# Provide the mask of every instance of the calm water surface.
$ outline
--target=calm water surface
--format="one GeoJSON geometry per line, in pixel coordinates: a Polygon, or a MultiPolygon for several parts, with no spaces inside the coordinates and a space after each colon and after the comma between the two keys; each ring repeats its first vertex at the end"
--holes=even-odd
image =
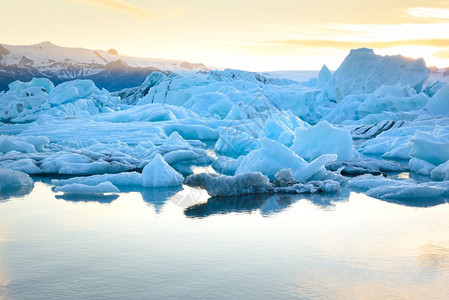
{"type": "Polygon", "coordinates": [[[190,298],[223,299],[313,298],[318,299],[363,298],[367,299],[392,298],[449,299],[449,205],[445,202],[434,201],[407,203],[392,203],[373,199],[361,194],[347,192],[337,198],[321,197],[286,197],[266,196],[234,198],[222,200],[208,199],[206,192],[194,190],[130,190],[117,196],[83,198],[67,197],[52,192],[50,185],[39,181],[29,195],[0,200],[0,299],[181,299],[190,298]]]}

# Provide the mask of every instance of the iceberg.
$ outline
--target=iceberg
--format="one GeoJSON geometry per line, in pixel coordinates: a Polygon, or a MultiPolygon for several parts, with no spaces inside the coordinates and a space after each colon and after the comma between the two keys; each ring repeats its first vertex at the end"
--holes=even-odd
{"type": "Polygon", "coordinates": [[[444,181],[449,180],[449,159],[448,161],[440,165],[439,165],[432,170],[431,170],[430,174],[432,179],[435,180],[442,180],[444,181]]]}
{"type": "Polygon", "coordinates": [[[54,188],[54,192],[62,192],[66,194],[89,195],[100,195],[106,193],[118,193],[121,191],[110,182],[106,181],[94,186],[76,183],[63,185],[64,186],[58,186],[54,188]]]}
{"type": "Polygon", "coordinates": [[[54,179],[51,181],[53,185],[58,186],[62,186],[72,184],[80,184],[84,185],[95,186],[100,184],[104,182],[109,182],[115,186],[119,187],[138,186],[140,187],[143,186],[142,177],[141,173],[135,172],[123,172],[125,173],[111,174],[107,174],[87,176],[79,177],[74,177],[67,179],[56,180],[54,179]]]}
{"type": "Polygon", "coordinates": [[[345,96],[350,95],[368,94],[372,93],[378,88],[383,85],[396,85],[394,84],[408,85],[414,88],[416,92],[420,92],[424,83],[427,79],[429,74],[429,69],[427,68],[424,59],[419,59],[413,60],[399,55],[393,56],[382,56],[376,55],[372,49],[360,48],[351,51],[340,66],[329,79],[324,89],[330,99],[335,99],[336,102],[340,102],[345,96]]]}
{"type": "Polygon", "coordinates": [[[355,156],[353,146],[353,141],[350,133],[348,130],[336,128],[326,121],[322,121],[317,124],[309,128],[297,128],[295,131],[295,137],[292,145],[291,150],[301,157],[307,160],[313,160],[324,154],[337,154],[337,160],[350,160],[356,157],[355,156]]]}
{"type": "Polygon", "coordinates": [[[449,169],[449,113],[447,105],[449,87],[440,82],[426,83],[429,71],[422,59],[411,59],[400,56],[378,56],[370,48],[352,50],[338,69],[333,73],[324,65],[316,78],[303,82],[269,76],[265,74],[227,69],[184,74],[152,72],[140,86],[112,93],[96,87],[92,80],[73,80],[54,86],[50,80],[34,78],[29,82],[12,82],[8,91],[0,94],[0,168],[33,174],[65,174],[71,178],[51,181],[56,190],[69,194],[96,193],[116,193],[123,187],[181,187],[185,178],[185,184],[207,189],[211,196],[271,193],[337,193],[348,184],[350,189],[359,189],[378,198],[419,198],[426,194],[441,198],[448,195],[449,169]],[[420,178],[427,182],[398,179],[390,173],[409,172],[413,178],[420,178]],[[219,174],[194,174],[211,167],[219,174]]]}
{"type": "Polygon", "coordinates": [[[90,96],[95,91],[96,87],[93,81],[89,80],[74,80],[66,82],[60,84],[50,92],[49,97],[49,103],[53,105],[57,105],[76,100],[77,99],[86,98],[90,96]]]}
{"type": "Polygon", "coordinates": [[[332,180],[316,181],[310,181],[306,183],[298,183],[290,179],[286,181],[281,178],[290,175],[290,171],[284,171],[277,174],[277,178],[276,184],[271,183],[267,177],[259,172],[249,172],[231,176],[204,173],[187,176],[185,184],[192,187],[206,189],[209,195],[213,197],[226,197],[242,195],[279,193],[288,194],[302,194],[325,193],[336,193],[340,192],[340,183],[332,180]]]}
{"type": "Polygon", "coordinates": [[[316,180],[320,180],[325,178],[329,176],[329,172],[325,169],[325,165],[329,163],[337,160],[337,155],[333,154],[323,154],[305,166],[305,167],[294,172],[294,178],[299,182],[304,183],[309,181],[313,179],[316,180]]]}
{"type": "Polygon", "coordinates": [[[150,163],[145,166],[142,172],[142,182],[144,187],[158,187],[177,186],[181,185],[184,179],[182,175],[165,162],[164,158],[159,154],[157,154],[150,163]]]}
{"type": "Polygon", "coordinates": [[[417,94],[415,90],[407,85],[405,86],[399,84],[392,86],[382,85],[371,94],[349,95],[344,98],[325,118],[333,123],[344,123],[350,120],[358,121],[364,124],[371,124],[375,121],[394,121],[394,119],[406,113],[416,111],[425,107],[429,100],[429,98],[426,94],[422,93],[417,94]]]}
{"type": "Polygon", "coordinates": [[[271,180],[275,180],[275,174],[282,169],[290,168],[294,171],[305,168],[307,164],[304,160],[289,149],[283,145],[273,140],[263,137],[261,140],[261,148],[251,152],[246,156],[242,157],[237,168],[235,173],[236,175],[251,172],[259,172],[267,176],[271,180]]]}
{"type": "Polygon", "coordinates": [[[430,176],[431,172],[435,169],[436,166],[424,160],[422,160],[417,158],[413,158],[409,160],[409,166],[410,172],[411,172],[422,175],[430,176]]]}
{"type": "Polygon", "coordinates": [[[424,199],[444,197],[449,196],[449,181],[439,182],[424,182],[420,183],[413,180],[397,180],[386,178],[382,176],[364,175],[355,178],[350,181],[350,186],[354,188],[365,190],[368,196],[381,199],[394,199],[398,200],[405,199],[424,199]]]}
{"type": "Polygon", "coordinates": [[[449,160],[449,131],[445,128],[437,128],[432,132],[428,132],[416,131],[413,136],[410,140],[410,156],[423,160],[435,165],[439,165],[449,160]]]}
{"type": "Polygon", "coordinates": [[[449,84],[446,84],[446,85],[437,91],[430,100],[426,106],[427,111],[433,115],[438,116],[442,116],[449,117],[449,84]]]}
{"type": "Polygon", "coordinates": [[[268,178],[259,172],[251,172],[230,176],[204,173],[191,175],[187,177],[184,183],[189,186],[193,187],[206,189],[209,195],[213,197],[224,197],[249,194],[259,194],[270,193],[274,191],[273,187],[268,178]]]}

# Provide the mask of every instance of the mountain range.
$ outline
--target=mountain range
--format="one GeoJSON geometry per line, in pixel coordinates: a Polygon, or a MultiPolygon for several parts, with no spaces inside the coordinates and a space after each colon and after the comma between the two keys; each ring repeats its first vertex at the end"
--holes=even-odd
{"type": "Polygon", "coordinates": [[[15,80],[28,81],[35,77],[44,77],[49,79],[55,84],[74,79],[92,79],[99,88],[105,88],[110,91],[116,91],[121,89],[140,85],[146,76],[156,71],[162,72],[167,74],[173,72],[191,72],[208,71],[207,67],[201,63],[190,63],[186,61],[135,57],[120,55],[114,48],[107,51],[62,47],[48,42],[44,42],[35,45],[17,46],[0,44],[0,91],[8,89],[8,85],[15,80]]]}

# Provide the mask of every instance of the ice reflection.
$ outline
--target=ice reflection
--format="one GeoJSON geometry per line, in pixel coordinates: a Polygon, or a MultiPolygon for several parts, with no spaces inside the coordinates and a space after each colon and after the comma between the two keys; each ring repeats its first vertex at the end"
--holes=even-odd
{"type": "Polygon", "coordinates": [[[113,201],[120,197],[116,194],[106,195],[87,195],[63,194],[61,195],[55,195],[56,200],[57,199],[62,199],[66,201],[75,202],[96,202],[104,204],[109,204],[113,201]]]}
{"type": "Polygon", "coordinates": [[[22,197],[28,195],[32,191],[34,187],[32,186],[20,186],[22,187],[8,189],[4,190],[0,190],[0,202],[4,202],[9,200],[10,198],[15,197],[22,197]]]}
{"type": "Polygon", "coordinates": [[[401,200],[393,199],[380,199],[378,200],[401,205],[403,206],[423,208],[432,207],[447,203],[448,199],[440,198],[411,198],[409,199],[399,199],[401,200]]]}
{"type": "Polygon", "coordinates": [[[155,209],[158,214],[161,212],[162,208],[170,198],[176,195],[182,191],[182,187],[169,187],[167,188],[145,188],[141,190],[140,190],[142,197],[145,202],[153,205],[155,209]]]}
{"type": "MultiPolygon", "coordinates": [[[[169,201],[179,207],[185,209],[184,214],[190,218],[204,218],[211,215],[231,213],[249,213],[259,209],[262,215],[268,215],[278,213],[289,207],[291,204],[303,199],[308,200],[316,206],[323,210],[334,210],[336,202],[348,200],[351,192],[362,192],[361,190],[344,188],[339,194],[284,195],[247,195],[235,197],[221,198],[210,198],[205,190],[192,188],[185,186],[162,188],[149,188],[133,187],[120,187],[121,195],[127,193],[136,192],[140,193],[144,201],[154,207],[157,214],[161,213],[162,209],[169,201]]],[[[416,199],[402,199],[398,200],[390,199],[378,199],[382,201],[409,207],[418,207],[423,208],[432,207],[447,203],[449,199],[439,198],[426,198],[416,199]]],[[[110,204],[120,196],[118,195],[89,196],[69,195],[64,194],[62,195],[55,195],[56,198],[72,202],[96,202],[104,204],[110,204]]],[[[15,194],[0,194],[0,202],[4,199],[15,196],[22,196],[31,192],[31,190],[23,190],[19,191],[15,191],[15,194]]],[[[34,177],[35,182],[41,182],[51,185],[51,177],[34,177]]]]}
{"type": "Polygon", "coordinates": [[[266,194],[246,195],[235,197],[213,197],[208,199],[206,203],[197,204],[187,208],[184,212],[187,217],[194,218],[203,218],[214,215],[232,213],[250,213],[259,209],[262,215],[267,216],[281,212],[296,202],[304,199],[323,209],[332,209],[334,206],[334,202],[346,200],[349,198],[349,191],[345,190],[339,195],[299,195],[277,194],[266,194]]]}

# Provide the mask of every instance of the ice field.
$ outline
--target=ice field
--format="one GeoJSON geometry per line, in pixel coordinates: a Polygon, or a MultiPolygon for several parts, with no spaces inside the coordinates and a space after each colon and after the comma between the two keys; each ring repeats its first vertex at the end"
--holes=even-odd
{"type": "Polygon", "coordinates": [[[55,86],[49,79],[36,78],[29,82],[14,82],[9,85],[9,90],[0,94],[0,164],[2,179],[0,190],[6,194],[14,190],[30,191],[30,175],[65,176],[51,181],[54,193],[92,195],[114,194],[130,187],[160,188],[186,185],[207,190],[210,196],[219,197],[253,194],[289,194],[340,193],[342,188],[356,189],[378,199],[402,199],[449,198],[449,84],[429,79],[429,71],[423,59],[414,60],[400,56],[379,56],[372,49],[361,48],[352,51],[334,73],[324,66],[316,78],[300,81],[231,69],[168,75],[156,72],[150,74],[140,86],[111,93],[104,89],[99,90],[91,80],[73,80],[55,86]]]}

